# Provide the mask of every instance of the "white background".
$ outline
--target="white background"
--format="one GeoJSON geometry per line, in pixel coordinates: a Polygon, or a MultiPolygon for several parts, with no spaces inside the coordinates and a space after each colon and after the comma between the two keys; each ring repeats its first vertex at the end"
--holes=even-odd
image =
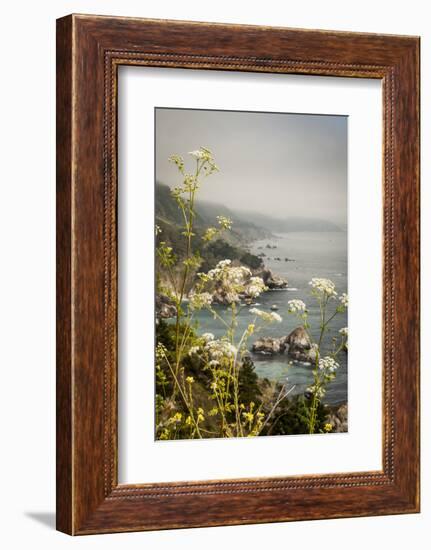
{"type": "MultiPolygon", "coordinates": [[[[347,3],[343,1],[259,2],[220,0],[216,2],[188,1],[141,2],[129,0],[27,2],[17,1],[2,5],[2,78],[0,109],[2,141],[0,220],[1,226],[0,316],[1,370],[1,455],[0,542],[4,548],[42,548],[46,549],[81,548],[185,548],[189,549],[282,547],[336,549],[362,549],[367,546],[403,549],[409,546],[424,548],[431,520],[430,433],[431,402],[428,392],[423,392],[422,426],[423,430],[422,515],[351,519],[163,532],[97,536],[73,539],[54,531],[54,402],[55,362],[54,343],[55,158],[55,18],[71,12],[111,14],[359,31],[413,34],[422,35],[422,151],[431,151],[430,97],[431,33],[427,3],[416,0],[347,3]]],[[[431,330],[430,287],[431,212],[430,165],[425,153],[422,160],[423,323],[424,343],[431,330]]],[[[423,346],[422,387],[431,386],[429,347],[423,346]]]]}
{"type": "Polygon", "coordinates": [[[381,180],[382,92],[380,80],[372,80],[234,73],[135,67],[121,67],[119,75],[119,421],[119,481],[126,483],[260,477],[354,471],[381,470],[382,423],[381,418],[381,361],[382,199],[381,180]],[[158,106],[280,112],[287,109],[292,112],[348,115],[349,327],[349,433],[318,436],[278,437],[159,442],[154,440],[154,369],[151,351],[154,347],[154,333],[146,328],[153,326],[154,273],[151,263],[154,234],[154,108],[158,106]],[[367,352],[373,361],[363,361],[363,326],[367,326],[367,352]],[[363,212],[367,211],[367,224],[363,222],[363,212]],[[368,404],[363,406],[364,395],[368,404]]]}

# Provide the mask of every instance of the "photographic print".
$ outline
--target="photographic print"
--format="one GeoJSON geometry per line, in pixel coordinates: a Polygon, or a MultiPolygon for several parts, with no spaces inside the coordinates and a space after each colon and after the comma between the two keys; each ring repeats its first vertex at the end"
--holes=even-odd
{"type": "Polygon", "coordinates": [[[155,439],[162,440],[254,437],[308,434],[330,434],[348,431],[348,367],[347,116],[189,109],[155,108],[155,257],[156,261],[155,316],[156,349],[155,356],[155,439]]]}

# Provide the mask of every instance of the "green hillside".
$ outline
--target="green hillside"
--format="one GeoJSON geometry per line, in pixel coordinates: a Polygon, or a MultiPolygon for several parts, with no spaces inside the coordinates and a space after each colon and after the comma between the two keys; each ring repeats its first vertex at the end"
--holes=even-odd
{"type": "MultiPolygon", "coordinates": [[[[206,271],[212,268],[219,261],[226,258],[233,260],[237,259],[243,264],[255,269],[262,265],[262,260],[248,251],[248,244],[254,240],[268,238],[273,235],[267,230],[241,219],[227,207],[218,204],[201,201],[196,204],[196,214],[194,222],[194,231],[195,235],[193,248],[198,250],[203,260],[201,270],[206,271]],[[223,232],[222,237],[205,245],[201,238],[205,229],[211,226],[217,226],[216,216],[228,216],[233,222],[232,230],[223,232]]],[[[185,254],[185,240],[181,235],[183,220],[181,212],[170,193],[170,188],[166,185],[157,183],[155,197],[155,212],[156,224],[161,228],[162,232],[158,238],[170,244],[179,255],[185,254]]]]}

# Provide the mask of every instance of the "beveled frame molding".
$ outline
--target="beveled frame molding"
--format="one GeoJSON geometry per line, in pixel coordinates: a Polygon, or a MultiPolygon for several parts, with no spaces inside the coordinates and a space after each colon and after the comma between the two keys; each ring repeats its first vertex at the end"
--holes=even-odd
{"type": "Polygon", "coordinates": [[[413,37],[301,30],[279,28],[73,15],[57,20],[57,529],[70,534],[78,534],[280,521],[417,512],[419,508],[419,38],[413,37]],[[128,65],[333,76],[381,79],[383,84],[384,165],[383,182],[384,204],[383,325],[383,471],[289,477],[130,485],[119,485],[117,474],[117,240],[116,228],[117,172],[117,66],[128,65]]]}

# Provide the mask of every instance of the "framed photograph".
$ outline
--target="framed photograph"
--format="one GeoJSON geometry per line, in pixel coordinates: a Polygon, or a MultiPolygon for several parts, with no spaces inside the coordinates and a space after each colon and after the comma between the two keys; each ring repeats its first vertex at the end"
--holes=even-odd
{"type": "Polygon", "coordinates": [[[415,37],[108,17],[72,15],[57,20],[57,529],[72,535],[99,533],[419,512],[419,39],[415,37]]]}

